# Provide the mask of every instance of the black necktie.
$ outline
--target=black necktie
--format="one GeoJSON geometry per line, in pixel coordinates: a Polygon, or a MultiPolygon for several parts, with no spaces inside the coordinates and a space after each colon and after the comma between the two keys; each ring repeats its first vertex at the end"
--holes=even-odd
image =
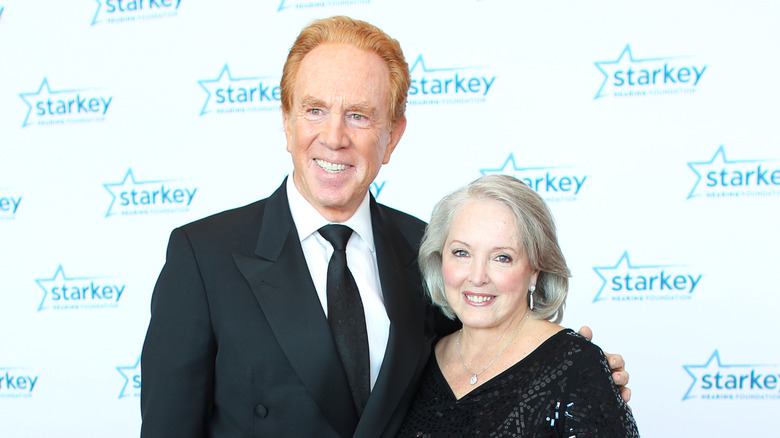
{"type": "Polygon", "coordinates": [[[335,249],[328,265],[327,282],[328,321],[339,354],[345,370],[358,414],[362,415],[370,390],[369,359],[369,347],[363,306],[356,283],[347,265],[346,254],[346,245],[354,230],[346,226],[331,224],[318,229],[320,233],[335,249]]]}

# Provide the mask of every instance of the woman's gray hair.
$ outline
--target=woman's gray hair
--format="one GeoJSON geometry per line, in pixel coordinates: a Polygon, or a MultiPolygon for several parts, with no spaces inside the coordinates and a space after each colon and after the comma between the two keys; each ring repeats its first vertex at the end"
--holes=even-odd
{"type": "Polygon", "coordinates": [[[521,249],[527,255],[531,268],[539,271],[536,284],[532,317],[558,323],[562,320],[568,288],[568,279],[571,275],[559,246],[553,217],[545,201],[532,189],[514,177],[503,175],[491,175],[480,178],[448,195],[436,204],[419,250],[419,263],[427,293],[433,302],[452,320],[456,317],[446,298],[442,268],[442,251],[451,226],[453,216],[460,207],[470,201],[496,201],[508,207],[514,217],[521,239],[521,249]]]}

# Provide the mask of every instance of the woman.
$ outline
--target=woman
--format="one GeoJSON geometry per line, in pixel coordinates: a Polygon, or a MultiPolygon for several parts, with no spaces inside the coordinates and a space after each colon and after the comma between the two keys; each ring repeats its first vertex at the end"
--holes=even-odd
{"type": "Polygon", "coordinates": [[[558,244],[552,214],[539,195],[517,179],[500,175],[484,177],[445,197],[435,208],[419,252],[419,261],[428,292],[434,304],[451,318],[457,317],[463,324],[463,329],[441,339],[436,345],[399,436],[428,437],[476,436],[525,437],[631,437],[639,436],[634,419],[612,380],[606,359],[601,349],[576,333],[557,324],[562,318],[570,273],[558,244]]]}

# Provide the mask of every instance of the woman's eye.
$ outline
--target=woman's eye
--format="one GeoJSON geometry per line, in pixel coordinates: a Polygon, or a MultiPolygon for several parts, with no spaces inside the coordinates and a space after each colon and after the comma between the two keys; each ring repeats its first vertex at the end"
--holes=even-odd
{"type": "Polygon", "coordinates": [[[455,249],[457,250],[453,250],[452,253],[455,257],[464,257],[468,255],[467,251],[460,249],[455,249]]]}
{"type": "Polygon", "coordinates": [[[495,258],[500,262],[505,263],[510,263],[512,262],[512,258],[510,256],[503,254],[499,255],[495,258]]]}

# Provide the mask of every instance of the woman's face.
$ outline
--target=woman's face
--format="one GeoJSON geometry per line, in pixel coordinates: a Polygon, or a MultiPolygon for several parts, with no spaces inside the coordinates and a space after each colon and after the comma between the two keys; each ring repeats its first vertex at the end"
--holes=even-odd
{"type": "Polygon", "coordinates": [[[535,284],[538,273],[531,268],[527,257],[521,246],[521,237],[510,209],[497,201],[475,200],[463,205],[456,211],[442,251],[442,267],[446,297],[451,307],[466,327],[475,328],[505,328],[524,316],[527,310],[527,296],[530,284],[535,284]]]}

